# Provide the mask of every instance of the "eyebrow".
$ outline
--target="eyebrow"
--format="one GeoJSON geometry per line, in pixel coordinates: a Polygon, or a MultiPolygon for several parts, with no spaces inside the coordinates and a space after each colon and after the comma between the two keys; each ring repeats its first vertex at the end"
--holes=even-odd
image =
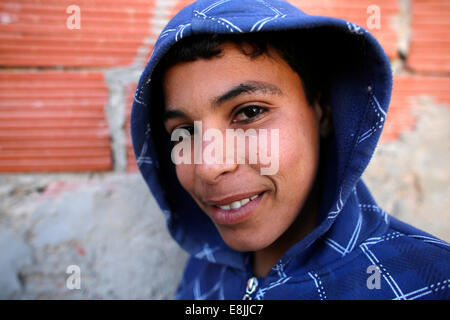
{"type": "Polygon", "coordinates": [[[217,97],[212,100],[212,104],[215,108],[230,100],[244,94],[259,92],[264,94],[281,95],[283,94],[281,89],[275,85],[266,82],[258,81],[247,81],[236,86],[232,88],[223,94],[217,97]]]}
{"type": "MultiPolygon", "coordinates": [[[[278,95],[282,95],[283,93],[281,89],[275,85],[266,82],[258,81],[247,81],[233,87],[224,93],[219,96],[212,99],[211,104],[214,108],[216,108],[224,104],[224,103],[244,94],[248,94],[257,92],[265,94],[278,95]]],[[[175,109],[177,110],[168,110],[164,112],[164,116],[163,118],[164,122],[174,118],[189,118],[183,111],[175,109]]]]}
{"type": "Polygon", "coordinates": [[[183,112],[179,110],[167,110],[165,111],[164,112],[163,119],[163,123],[164,123],[171,119],[176,118],[188,118],[186,114],[183,112]]]}

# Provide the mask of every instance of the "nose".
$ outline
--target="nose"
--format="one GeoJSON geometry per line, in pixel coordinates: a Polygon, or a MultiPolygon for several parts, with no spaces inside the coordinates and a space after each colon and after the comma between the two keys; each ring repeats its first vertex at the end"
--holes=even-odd
{"type": "Polygon", "coordinates": [[[200,179],[205,183],[209,184],[213,184],[218,183],[221,179],[223,177],[227,174],[231,173],[236,170],[238,164],[231,164],[223,163],[225,164],[205,163],[195,164],[195,173],[196,177],[200,179]]]}
{"type": "Polygon", "coordinates": [[[201,152],[201,161],[194,164],[196,177],[206,184],[213,184],[217,183],[227,174],[234,172],[237,168],[238,164],[233,160],[232,150],[226,151],[226,140],[223,132],[213,128],[214,131],[210,131],[210,136],[206,130],[205,132],[204,139],[202,139],[202,146],[201,150],[196,150],[193,152],[201,152]]]}

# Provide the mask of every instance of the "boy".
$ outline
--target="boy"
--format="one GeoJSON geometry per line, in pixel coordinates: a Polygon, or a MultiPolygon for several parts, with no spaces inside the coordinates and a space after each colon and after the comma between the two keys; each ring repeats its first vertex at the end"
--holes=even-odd
{"type": "Polygon", "coordinates": [[[361,28],[339,19],[309,16],[287,3],[279,0],[217,1],[198,1],[180,11],[162,32],[136,91],[131,120],[132,137],[139,168],[165,215],[171,235],[191,256],[176,295],[180,299],[443,299],[449,298],[448,244],[391,217],[378,207],[360,178],[374,150],[384,122],[391,92],[392,79],[389,61],[375,39],[361,28]]]}

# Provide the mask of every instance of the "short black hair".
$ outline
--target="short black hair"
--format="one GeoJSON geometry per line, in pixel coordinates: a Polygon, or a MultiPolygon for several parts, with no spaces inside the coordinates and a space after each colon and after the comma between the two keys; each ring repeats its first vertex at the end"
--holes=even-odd
{"type": "MultiPolygon", "coordinates": [[[[300,77],[308,103],[312,106],[319,97],[321,106],[325,99],[327,90],[325,74],[320,71],[320,66],[313,62],[318,61],[315,47],[311,45],[311,41],[314,36],[311,32],[287,31],[283,32],[264,32],[237,34],[198,34],[183,39],[177,42],[163,57],[159,63],[155,74],[160,77],[172,66],[179,63],[194,61],[200,59],[210,59],[221,56],[222,52],[221,45],[227,42],[235,44],[240,51],[245,55],[251,58],[256,58],[264,54],[270,56],[269,50],[269,46],[273,47],[277,52],[300,77]]],[[[161,77],[157,80],[160,84],[161,77]]]]}

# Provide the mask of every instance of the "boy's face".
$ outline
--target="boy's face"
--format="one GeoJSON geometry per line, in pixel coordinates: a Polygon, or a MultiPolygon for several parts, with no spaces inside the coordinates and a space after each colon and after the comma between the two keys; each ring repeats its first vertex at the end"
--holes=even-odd
{"type": "MultiPolygon", "coordinates": [[[[217,129],[226,137],[226,129],[255,129],[279,130],[279,158],[278,171],[272,175],[261,175],[261,163],[250,163],[212,164],[205,161],[199,164],[176,164],[176,171],[179,182],[216,226],[223,240],[232,248],[239,251],[258,251],[268,247],[284,234],[297,218],[306,201],[315,179],[318,167],[319,149],[318,119],[320,111],[308,105],[300,78],[273,48],[269,50],[271,57],[263,55],[253,59],[243,54],[232,43],[224,43],[222,55],[208,60],[200,59],[196,61],[177,64],[169,68],[164,75],[163,84],[166,112],[165,127],[169,133],[178,128],[192,128],[195,121],[201,121],[203,132],[211,128],[217,129]]],[[[211,142],[203,142],[204,149],[211,142]]],[[[270,133],[266,139],[270,142],[270,133]]]]}

